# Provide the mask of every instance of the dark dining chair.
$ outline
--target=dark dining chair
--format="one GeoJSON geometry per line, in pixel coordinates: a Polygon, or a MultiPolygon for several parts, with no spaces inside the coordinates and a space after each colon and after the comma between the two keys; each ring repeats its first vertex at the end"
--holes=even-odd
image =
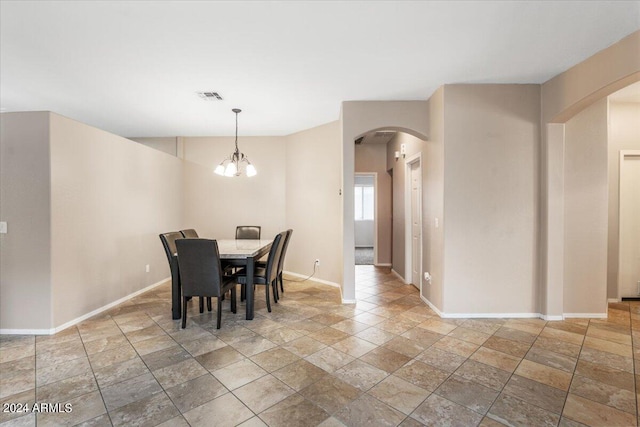
{"type": "Polygon", "coordinates": [[[183,295],[182,328],[186,328],[187,306],[187,298],[196,296],[208,299],[208,308],[210,312],[210,298],[217,297],[217,329],[221,328],[222,302],[222,295],[231,290],[231,311],[236,314],[236,281],[234,276],[224,276],[219,253],[217,241],[208,239],[181,239],[176,241],[176,245],[178,253],[178,261],[183,295]]]}
{"type": "MultiPolygon", "coordinates": [[[[256,265],[256,268],[254,274],[254,285],[265,285],[266,300],[268,312],[271,312],[270,295],[269,287],[273,288],[275,303],[275,295],[277,284],[277,263],[282,249],[282,245],[285,234],[285,231],[275,236],[267,258],[266,267],[260,267],[256,265]]],[[[243,268],[235,274],[238,283],[245,287],[247,282],[246,269],[243,268]]]]}
{"type": "Polygon", "coordinates": [[[280,290],[284,293],[283,282],[283,272],[284,262],[287,250],[293,231],[292,229],[287,229],[285,238],[283,246],[278,264],[278,280],[280,283],[280,290]]]}
{"type": "Polygon", "coordinates": [[[261,233],[261,226],[237,226],[236,231],[236,239],[260,239],[261,233]]]}
{"type": "Polygon", "coordinates": [[[180,232],[184,238],[199,238],[199,236],[195,229],[184,229],[186,230],[181,230],[180,232]]]}
{"type": "MultiPolygon", "coordinates": [[[[285,233],[282,244],[282,249],[279,258],[277,262],[277,280],[280,284],[280,290],[284,293],[283,284],[283,269],[286,253],[291,236],[293,232],[293,229],[289,229],[284,232],[285,233]]],[[[274,300],[278,300],[280,297],[278,291],[277,282],[274,292],[274,300]]],[[[260,267],[266,268],[266,261],[260,260],[257,265],[260,267]]]]}
{"type": "MultiPolygon", "coordinates": [[[[159,237],[163,245],[170,269],[172,282],[172,293],[177,299],[173,307],[178,307],[180,300],[180,279],[178,263],[176,256],[177,251],[175,242],[184,236],[179,232],[169,232],[160,234],[159,237]]],[[[173,318],[176,319],[180,316],[179,309],[173,313],[173,318]]]]}

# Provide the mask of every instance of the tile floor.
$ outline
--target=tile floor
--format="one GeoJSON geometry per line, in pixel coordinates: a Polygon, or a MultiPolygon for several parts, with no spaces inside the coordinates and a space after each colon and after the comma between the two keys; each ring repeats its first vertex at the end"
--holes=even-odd
{"type": "Polygon", "coordinates": [[[341,306],[338,289],[311,282],[300,283],[286,282],[286,293],[270,314],[258,292],[256,319],[244,321],[244,303],[234,316],[225,303],[222,329],[215,330],[215,312],[200,314],[191,307],[187,330],[170,318],[169,285],[164,285],[97,317],[52,336],[0,336],[0,401],[4,410],[7,403],[71,403],[72,412],[0,413],[0,426],[66,425],[101,426],[265,426],[385,426],[389,425],[516,426],[624,426],[637,425],[637,387],[640,377],[635,375],[634,358],[640,358],[640,351],[632,346],[640,323],[640,303],[610,304],[608,319],[547,322],[536,319],[440,319],[422,302],[415,289],[396,280],[387,269],[358,266],[358,304],[341,306]]]}

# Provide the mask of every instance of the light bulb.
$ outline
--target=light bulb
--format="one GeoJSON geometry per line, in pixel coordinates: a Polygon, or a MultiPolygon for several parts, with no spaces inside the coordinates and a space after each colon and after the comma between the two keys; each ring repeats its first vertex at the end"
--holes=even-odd
{"type": "Polygon", "coordinates": [[[218,175],[223,176],[225,172],[225,168],[224,168],[223,164],[220,164],[215,168],[214,173],[218,175]]]}
{"type": "Polygon", "coordinates": [[[246,168],[246,175],[249,177],[255,176],[257,173],[256,169],[252,164],[248,164],[246,168]]]}
{"type": "Polygon", "coordinates": [[[237,170],[235,163],[231,162],[227,165],[224,175],[228,177],[234,176],[236,174],[237,170]]]}

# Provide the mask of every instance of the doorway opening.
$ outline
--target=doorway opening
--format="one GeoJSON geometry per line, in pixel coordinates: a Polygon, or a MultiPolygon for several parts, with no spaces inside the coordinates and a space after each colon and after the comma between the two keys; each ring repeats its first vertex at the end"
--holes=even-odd
{"type": "Polygon", "coordinates": [[[619,296],[624,300],[631,299],[636,300],[640,299],[640,150],[621,150],[620,155],[619,184],[619,255],[618,280],[619,296]]]}
{"type": "Polygon", "coordinates": [[[374,265],[376,260],[377,238],[376,194],[376,189],[377,173],[356,173],[354,184],[354,204],[355,210],[354,214],[355,252],[355,265],[374,265]]]}

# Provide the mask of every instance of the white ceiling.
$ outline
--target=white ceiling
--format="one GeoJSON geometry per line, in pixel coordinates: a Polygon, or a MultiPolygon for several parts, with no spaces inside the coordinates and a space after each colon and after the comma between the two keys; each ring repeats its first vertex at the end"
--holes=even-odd
{"type": "Polygon", "coordinates": [[[120,1],[0,1],[0,107],[5,111],[49,110],[124,136],[231,135],[234,130],[233,106],[244,109],[240,117],[240,135],[285,135],[338,119],[342,100],[425,100],[437,87],[449,83],[541,83],[640,28],[640,1],[410,1],[260,2],[120,1]],[[219,103],[202,101],[195,92],[215,90],[225,98],[219,103]]]}

